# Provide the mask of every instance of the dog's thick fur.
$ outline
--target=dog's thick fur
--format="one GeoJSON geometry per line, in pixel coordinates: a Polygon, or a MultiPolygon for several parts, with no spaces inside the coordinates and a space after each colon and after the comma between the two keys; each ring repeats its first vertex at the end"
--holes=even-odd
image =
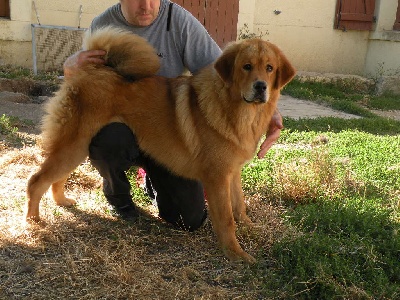
{"type": "Polygon", "coordinates": [[[69,175],[88,155],[89,144],[93,136],[106,124],[117,121],[127,124],[135,134],[143,151],[176,174],[201,181],[207,193],[208,207],[214,230],[226,256],[233,260],[255,261],[253,257],[242,250],[235,236],[235,220],[250,226],[251,222],[247,215],[241,185],[241,169],[245,162],[253,157],[261,137],[267,130],[272,116],[275,111],[281,88],[291,80],[296,72],[287,59],[275,45],[259,39],[252,39],[230,44],[216,62],[193,76],[170,79],[154,75],[159,67],[159,60],[153,48],[142,38],[127,32],[111,28],[104,28],[86,38],[86,49],[103,49],[107,51],[105,66],[88,64],[71,78],[66,78],[58,93],[49,101],[43,123],[43,144],[47,155],[39,171],[30,178],[27,190],[27,220],[39,221],[39,201],[51,184],[54,199],[57,204],[65,206],[73,205],[75,201],[64,196],[64,184],[69,175]]]}

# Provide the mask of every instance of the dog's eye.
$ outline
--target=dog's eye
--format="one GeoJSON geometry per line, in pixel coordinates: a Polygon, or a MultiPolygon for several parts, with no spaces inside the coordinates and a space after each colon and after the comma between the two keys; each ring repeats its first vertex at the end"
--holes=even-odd
{"type": "Polygon", "coordinates": [[[247,71],[251,71],[252,69],[252,65],[250,64],[245,64],[243,67],[243,69],[247,71]]]}
{"type": "Polygon", "coordinates": [[[273,66],[268,64],[266,67],[266,71],[268,72],[272,72],[273,70],[273,66]]]}

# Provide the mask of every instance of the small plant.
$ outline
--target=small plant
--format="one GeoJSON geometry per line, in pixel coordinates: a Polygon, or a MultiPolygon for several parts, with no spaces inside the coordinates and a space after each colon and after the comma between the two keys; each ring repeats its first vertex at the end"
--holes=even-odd
{"type": "Polygon", "coordinates": [[[0,118],[0,133],[4,135],[14,135],[18,130],[19,129],[15,126],[16,124],[16,118],[10,117],[3,114],[0,118]]]}
{"type": "Polygon", "coordinates": [[[400,67],[396,69],[390,68],[392,69],[387,69],[385,66],[385,62],[381,62],[377,64],[375,75],[371,76],[372,79],[376,82],[378,82],[380,77],[387,76],[400,76],[400,67]]]}
{"type": "Polygon", "coordinates": [[[13,79],[29,79],[41,81],[45,81],[55,83],[59,83],[60,79],[58,78],[58,74],[55,72],[46,72],[35,75],[32,70],[27,68],[19,67],[8,65],[3,65],[1,66],[0,67],[0,78],[13,79]]]}
{"type": "Polygon", "coordinates": [[[33,141],[31,140],[24,140],[18,131],[20,127],[32,126],[32,121],[23,121],[16,117],[10,116],[4,114],[0,116],[0,135],[4,143],[5,144],[11,146],[17,146],[17,147],[21,146],[26,142],[32,145],[33,141]]]}
{"type": "Polygon", "coordinates": [[[252,32],[251,33],[247,23],[245,23],[242,28],[240,28],[238,36],[238,40],[241,40],[255,38],[261,38],[269,34],[268,31],[265,33],[259,32],[261,33],[257,34],[252,32]]]}
{"type": "Polygon", "coordinates": [[[4,136],[3,141],[7,144],[21,144],[21,139],[18,134],[18,129],[16,126],[16,118],[10,117],[3,114],[0,118],[0,136],[4,136]]]}

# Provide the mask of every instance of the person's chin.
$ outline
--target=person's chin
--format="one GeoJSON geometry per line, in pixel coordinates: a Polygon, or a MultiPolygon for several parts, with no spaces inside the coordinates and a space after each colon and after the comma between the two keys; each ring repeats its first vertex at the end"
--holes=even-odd
{"type": "Polygon", "coordinates": [[[148,15],[150,16],[142,16],[138,17],[137,21],[138,21],[139,26],[146,26],[150,25],[153,21],[154,20],[152,16],[148,15]]]}

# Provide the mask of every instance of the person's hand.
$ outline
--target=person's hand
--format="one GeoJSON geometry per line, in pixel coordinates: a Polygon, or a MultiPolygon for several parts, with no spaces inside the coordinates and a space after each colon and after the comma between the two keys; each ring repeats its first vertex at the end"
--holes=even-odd
{"type": "Polygon", "coordinates": [[[260,149],[258,153],[257,154],[258,158],[263,158],[267,152],[278,139],[280,136],[281,129],[283,129],[283,122],[282,117],[278,111],[277,109],[271,119],[268,130],[266,134],[266,138],[264,142],[260,145],[260,149]]]}
{"type": "Polygon", "coordinates": [[[102,50],[81,50],[66,59],[63,66],[64,72],[64,77],[70,77],[74,75],[80,68],[86,64],[90,63],[97,64],[105,64],[104,55],[106,55],[106,51],[102,50]]]}

